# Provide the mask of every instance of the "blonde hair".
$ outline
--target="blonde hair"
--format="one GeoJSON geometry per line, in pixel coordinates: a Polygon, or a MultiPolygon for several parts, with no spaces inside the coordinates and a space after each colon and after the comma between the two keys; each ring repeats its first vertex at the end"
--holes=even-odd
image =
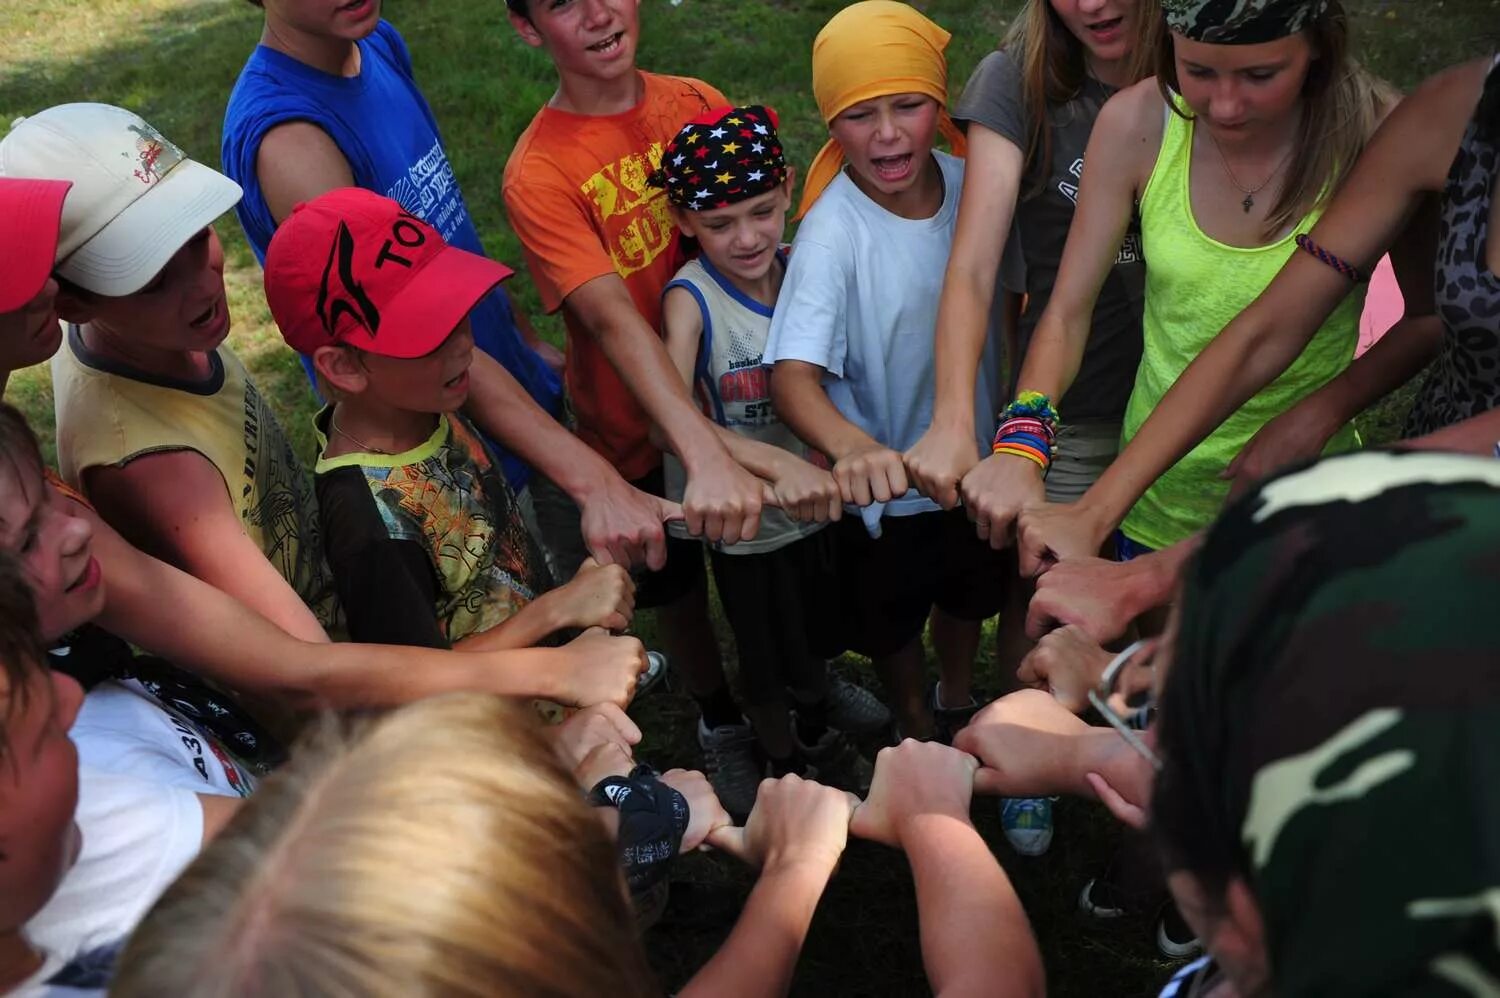
{"type": "MultiPolygon", "coordinates": [[[[1027,0],[1026,8],[1015,19],[1000,46],[1019,64],[1022,79],[1023,103],[1032,127],[1025,150],[1023,176],[1028,177],[1027,197],[1039,193],[1046,183],[1052,155],[1052,139],[1049,109],[1077,98],[1088,75],[1087,48],[1064,24],[1048,0],[1027,0]]],[[[1157,22],[1161,20],[1159,0],[1135,0],[1134,26],[1135,38],[1123,86],[1131,85],[1151,75],[1155,65],[1155,49],[1158,42],[1157,22]]]]}
{"type": "MultiPolygon", "coordinates": [[[[1341,0],[1330,0],[1322,16],[1304,30],[1315,54],[1302,89],[1304,108],[1286,179],[1266,221],[1265,236],[1270,239],[1292,227],[1313,209],[1333,198],[1387,109],[1399,98],[1395,90],[1365,70],[1350,52],[1348,20],[1341,0]]],[[[1156,75],[1162,95],[1174,112],[1185,118],[1193,117],[1181,110],[1171,94],[1180,91],[1172,35],[1164,18],[1159,18],[1156,75]]]]}
{"type": "Polygon", "coordinates": [[[149,913],[124,952],[111,994],[125,996],[438,996],[660,996],[635,934],[614,847],[523,707],[485,694],[453,694],[421,701],[379,718],[327,723],[274,775],[149,913]]]}

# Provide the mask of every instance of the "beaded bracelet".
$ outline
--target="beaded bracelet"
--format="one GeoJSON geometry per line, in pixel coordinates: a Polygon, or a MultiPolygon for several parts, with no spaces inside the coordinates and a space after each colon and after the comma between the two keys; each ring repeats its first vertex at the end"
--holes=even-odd
{"type": "Polygon", "coordinates": [[[1294,241],[1298,247],[1354,283],[1359,283],[1367,279],[1360,270],[1340,257],[1321,247],[1306,234],[1298,233],[1294,241]]]}
{"type": "Polygon", "coordinates": [[[1044,476],[1050,468],[1059,417],[1048,396],[1034,391],[1023,392],[999,413],[999,423],[992,447],[992,453],[1013,455],[1033,461],[1041,468],[1044,476]]]}

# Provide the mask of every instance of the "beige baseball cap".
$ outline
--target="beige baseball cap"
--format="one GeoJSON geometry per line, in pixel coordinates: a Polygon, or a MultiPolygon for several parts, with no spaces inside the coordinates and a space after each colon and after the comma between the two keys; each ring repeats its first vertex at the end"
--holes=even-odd
{"type": "Polygon", "coordinates": [[[58,275],[94,293],[114,297],[132,294],[148,284],[192,237],[241,200],[242,188],[222,174],[193,160],[135,113],[103,103],[75,103],[56,106],[16,121],[0,143],[0,177],[68,179],[73,185],[63,208],[56,258],[58,275]]]}

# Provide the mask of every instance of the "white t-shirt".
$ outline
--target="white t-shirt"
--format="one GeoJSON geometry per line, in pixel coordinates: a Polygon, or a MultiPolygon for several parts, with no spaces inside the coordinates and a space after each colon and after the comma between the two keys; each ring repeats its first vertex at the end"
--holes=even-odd
{"type": "MultiPolygon", "coordinates": [[[[829,185],[799,227],[772,322],[764,361],[799,360],[825,368],[825,391],[842,415],[882,444],[901,452],[916,443],[931,423],[935,390],[933,363],[937,311],[953,237],[964,170],[962,159],[934,150],[944,183],[943,203],[935,216],[917,221],[896,216],[875,203],[843,172],[829,185]]],[[[994,335],[988,336],[976,386],[976,455],[986,452],[993,431],[999,378],[994,335]]],[[[885,515],[909,515],[938,509],[937,505],[913,490],[888,505],[885,515]]]]}
{"type": "Polygon", "coordinates": [[[21,995],[47,995],[51,986],[45,983],[60,969],[90,951],[105,949],[124,940],[164,891],[200,851],[203,837],[203,810],[195,792],[117,773],[105,773],[80,765],[78,805],[75,818],[82,835],[82,847],[77,860],[44,908],[23,929],[29,940],[48,955],[47,966],[20,990],[21,995]]]}
{"type": "Polygon", "coordinates": [[[254,777],[231,756],[218,741],[186,717],[150,695],[134,680],[102,682],[87,694],[70,734],[78,749],[81,765],[105,772],[126,774],[200,793],[249,796],[255,785],[254,777]]]}

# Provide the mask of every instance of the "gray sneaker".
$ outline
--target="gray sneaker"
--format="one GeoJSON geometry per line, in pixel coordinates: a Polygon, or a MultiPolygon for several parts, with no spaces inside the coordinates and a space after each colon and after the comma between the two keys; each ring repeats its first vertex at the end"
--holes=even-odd
{"type": "Polygon", "coordinates": [[[842,732],[859,735],[874,733],[883,729],[891,723],[891,712],[874,694],[860,686],[837,677],[830,677],[826,719],[828,726],[842,732]]]}
{"type": "Polygon", "coordinates": [[[744,820],[753,808],[764,772],[754,734],[748,723],[722,726],[709,730],[700,717],[698,724],[698,740],[704,754],[704,770],[721,804],[736,820],[744,820]]]}
{"type": "Polygon", "coordinates": [[[809,746],[796,739],[799,751],[816,772],[817,782],[863,796],[868,793],[874,774],[874,767],[858,750],[851,740],[842,732],[829,728],[815,745],[809,746]]]}

